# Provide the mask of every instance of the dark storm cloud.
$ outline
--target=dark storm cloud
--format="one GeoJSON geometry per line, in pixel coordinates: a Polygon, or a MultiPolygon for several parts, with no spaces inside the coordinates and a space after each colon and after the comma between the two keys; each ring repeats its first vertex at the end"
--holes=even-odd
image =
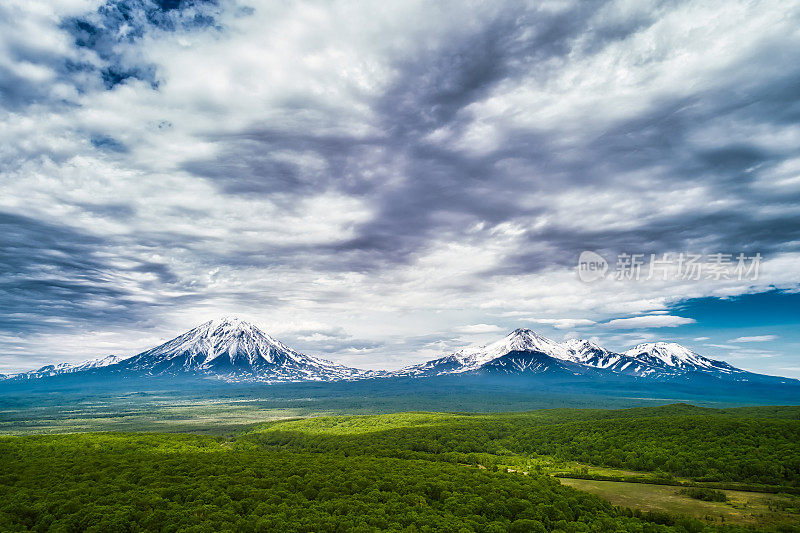
{"type": "MultiPolygon", "coordinates": [[[[509,295],[491,287],[495,276],[539,273],[521,293],[549,284],[546,273],[573,266],[578,253],[759,252],[768,256],[800,249],[797,129],[800,124],[800,52],[786,19],[800,24],[797,9],[775,9],[768,25],[750,5],[716,11],[680,2],[627,3],[430,4],[398,8],[385,21],[368,5],[355,9],[333,2],[264,3],[252,8],[213,2],[110,0],[85,12],[45,18],[60,41],[43,48],[26,32],[3,31],[0,61],[0,109],[12,125],[20,116],[34,125],[15,129],[0,154],[11,214],[3,215],[0,331],[26,331],[79,323],[114,323],[162,319],[181,305],[189,311],[301,309],[294,318],[315,328],[294,336],[310,352],[368,351],[381,344],[348,334],[362,326],[363,300],[385,298],[386,314],[449,302],[454,307],[505,306],[509,295]],[[343,308],[340,331],[316,327],[343,308]],[[725,23],[741,11],[751,15],[735,29],[725,23]],[[56,225],[53,213],[80,213],[56,225]],[[315,305],[324,321],[301,316],[315,305]],[[716,22],[690,19],[696,11],[716,22]],[[98,228],[80,227],[101,218],[98,228]]],[[[430,325],[441,333],[487,320],[470,316],[467,322],[430,325]]],[[[0,5],[0,30],[11,30],[16,14],[0,5]]],[[[676,296],[667,290],[654,295],[620,294],[627,302],[676,296]]],[[[575,303],[551,303],[567,317],[575,303]]],[[[412,332],[407,341],[416,346],[428,341],[412,332]]]]}
{"type": "Polygon", "coordinates": [[[599,252],[609,261],[621,253],[644,253],[646,261],[652,254],[677,253],[684,252],[701,254],[724,253],[736,255],[741,252],[750,255],[759,253],[766,257],[778,252],[797,250],[797,244],[792,243],[800,231],[800,214],[789,214],[759,222],[751,221],[744,210],[712,214],[699,213],[693,216],[670,220],[661,220],[624,230],[584,231],[579,232],[562,229],[529,233],[529,241],[535,244],[530,251],[521,251],[510,256],[506,264],[487,273],[504,275],[537,272],[553,266],[574,267],[581,252],[588,249],[599,252]]]}
{"type": "MultiPolygon", "coordinates": [[[[752,190],[751,183],[792,155],[792,150],[751,143],[745,130],[736,141],[711,141],[699,147],[695,136],[709,126],[735,132],[737,128],[797,123],[800,58],[786,49],[778,56],[769,40],[720,75],[713,85],[678,97],[663,95],[641,115],[609,120],[596,136],[582,135],[565,147],[558,120],[544,130],[515,128],[510,122],[501,146],[485,155],[434,144],[426,136],[441,128],[464,129],[470,120],[463,111],[503,83],[516,83],[525,76],[547,79],[569,64],[570,56],[596,53],[654,24],[658,11],[603,23],[593,19],[600,4],[581,4],[557,14],[515,5],[477,27],[442,41],[438,47],[392,60],[401,73],[394,84],[372,103],[381,135],[367,138],[341,133],[291,132],[262,128],[212,139],[223,149],[218,157],[186,163],[185,169],[214,180],[225,193],[266,195],[285,201],[315,191],[332,189],[369,199],[377,215],[358,229],[358,234],[348,241],[313,247],[315,267],[361,271],[410,262],[413,254],[434,240],[463,235],[465,229],[478,222],[494,225],[520,217],[548,214],[547,208],[518,205],[518,194],[550,194],[589,186],[617,193],[620,199],[646,191],[673,190],[682,183],[703,185],[718,190],[721,197],[751,206],[754,212],[799,200],[767,189],[752,190]],[[382,181],[367,177],[367,169],[395,169],[407,178],[397,187],[383,187],[382,181]],[[288,151],[318,157],[326,163],[323,169],[308,170],[300,157],[290,162],[277,155],[288,151]],[[511,161],[521,170],[509,170],[504,164],[511,161]]],[[[701,212],[644,220],[631,229],[561,228],[557,222],[542,230],[528,231],[530,250],[522,249],[498,270],[507,273],[537,271],[552,265],[570,265],[583,249],[680,251],[702,237],[705,245],[720,251],[756,250],[767,253],[797,249],[787,244],[800,229],[797,216],[783,213],[754,216],[737,208],[720,212],[701,212]]],[[[271,258],[309,258],[309,249],[275,250],[271,258]]],[[[319,108],[317,102],[294,102],[296,112],[319,108]]],[[[606,208],[622,219],[631,216],[612,202],[606,208]]],[[[592,128],[597,120],[587,115],[586,124],[592,128]]]]}
{"type": "MultiPolygon", "coordinates": [[[[440,60],[413,64],[402,78],[404,86],[388,93],[384,106],[387,124],[399,122],[401,131],[413,131],[398,144],[410,156],[408,184],[380,199],[380,217],[361,228],[362,234],[347,245],[397,262],[432,238],[461,231],[472,221],[498,222],[540,213],[515,205],[516,191],[550,193],[588,185],[618,191],[621,200],[628,194],[672,189],[681,181],[713,188],[720,197],[740,201],[744,206],[711,213],[703,211],[641,222],[632,230],[552,227],[528,233],[532,250],[510,258],[503,273],[533,272],[555,264],[572,266],[579,251],[594,248],[621,251],[681,251],[699,241],[710,251],[759,251],[766,254],[799,249],[800,219],[795,213],[770,213],[769,206],[793,205],[799,196],[766,189],[754,190],[749,186],[774,166],[796,155],[796,147],[768,148],[749,142],[745,131],[735,142],[718,141],[713,147],[698,147],[694,136],[703,128],[717,126],[724,132],[754,126],[766,128],[798,122],[800,63],[798,54],[771,57],[771,44],[742,59],[711,88],[679,99],[665,98],[644,115],[608,123],[602,134],[563,148],[562,135],[557,122],[547,131],[508,131],[504,145],[487,156],[476,157],[434,148],[419,138],[427,132],[459,122],[454,117],[481,92],[499,81],[538,71],[538,64],[569,53],[571,40],[586,29],[579,13],[568,13],[569,25],[560,18],[539,24],[547,29],[535,33],[528,47],[518,45],[519,27],[489,25],[489,33],[499,28],[494,46],[472,35],[463,49],[481,50],[464,56],[476,60],[478,67],[440,60]],[[504,160],[522,161],[527,168],[526,174],[505,174],[497,165],[504,160]],[[418,83],[423,79],[469,80],[462,84],[418,83]],[[519,61],[525,50],[536,51],[531,61],[519,61]],[[638,171],[642,181],[620,181],[638,171]],[[431,102],[448,102],[441,109],[431,102]],[[439,62],[450,67],[436,69],[439,62]],[[395,102],[402,102],[399,114],[395,102]]],[[[647,24],[642,20],[604,34],[615,41],[647,24]]],[[[623,220],[630,215],[612,203],[606,207],[623,220]]],[[[602,31],[592,39],[592,47],[603,47],[602,31]]],[[[439,51],[440,59],[452,56],[451,51],[439,51]]]]}
{"type": "Polygon", "coordinates": [[[145,273],[153,275],[160,286],[167,286],[177,281],[173,273],[165,265],[152,262],[132,261],[125,268],[111,264],[105,253],[109,245],[106,240],[59,226],[38,221],[27,217],[0,212],[0,318],[0,331],[18,332],[63,327],[68,324],[107,321],[114,323],[129,323],[139,319],[149,305],[138,301],[133,293],[120,285],[120,277],[130,273],[145,273]]]}
{"type": "Polygon", "coordinates": [[[79,203],[78,207],[88,212],[100,216],[120,220],[129,220],[134,216],[135,210],[132,206],[123,203],[111,204],[101,204],[79,203]]]}
{"type": "MultiPolygon", "coordinates": [[[[749,189],[749,183],[791,154],[748,143],[746,137],[732,143],[697,148],[691,135],[715,122],[725,129],[741,123],[774,124],[797,123],[800,112],[798,97],[800,70],[788,51],[777,57],[774,43],[767,42],[720,77],[713,87],[676,98],[667,96],[642,115],[609,122],[597,137],[583,137],[565,148],[558,122],[545,130],[507,128],[503,145],[487,154],[474,154],[429,142],[427,136],[441,128],[464,129],[470,120],[463,110],[503,83],[515,83],[524,77],[548,79],[576,55],[585,56],[632,36],[657,21],[658,9],[600,22],[596,19],[600,4],[579,3],[558,13],[514,3],[469,30],[457,31],[432,48],[411,51],[390,60],[400,73],[392,85],[369,104],[377,116],[377,135],[359,136],[346,131],[317,133],[312,128],[294,131],[258,123],[241,132],[208,138],[220,148],[216,157],[185,162],[183,169],[213,180],[225,194],[268,196],[290,208],[294,198],[322,190],[333,190],[368,199],[377,215],[359,227],[353,239],[315,247],[314,266],[359,270],[409,262],[412,255],[435,239],[461,235],[467,227],[480,221],[492,226],[512,219],[546,214],[546,209],[519,206],[515,193],[550,192],[588,185],[631,190],[670,188],[677,182],[691,181],[719,188],[722,194],[734,198],[752,197],[759,204],[794,202],[798,199],[749,189]],[[406,178],[398,187],[384,188],[385,178],[366,175],[373,170],[401,172],[406,178]],[[620,177],[635,171],[652,174],[640,183],[620,183],[620,177]],[[310,157],[320,158],[325,167],[313,168],[304,161],[310,157]],[[511,172],[502,164],[513,160],[523,171],[511,172]]],[[[754,219],[735,212],[700,213],[671,220],[644,221],[636,230],[601,230],[552,227],[529,232],[531,250],[523,250],[504,267],[507,271],[545,268],[549,262],[568,264],[575,253],[585,248],[674,250],[713,227],[719,249],[755,248],[767,252],[784,249],[787,235],[799,230],[795,216],[779,215],[754,219]],[[548,247],[549,259],[531,260],[541,253],[541,245],[548,247]]],[[[126,65],[119,45],[134,43],[150,30],[187,31],[215,28],[214,2],[158,2],[129,0],[107,2],[93,13],[66,19],[61,26],[72,35],[77,48],[92,51],[103,61],[99,71],[109,87],[133,77],[157,84],[153,65],[126,65]]],[[[264,254],[257,252],[227,259],[234,265],[296,261],[308,254],[305,248],[288,246],[264,254]]],[[[316,100],[287,99],[286,113],[337,113],[316,100]]],[[[123,153],[129,148],[111,136],[93,136],[90,142],[100,150],[123,153]]],[[[20,85],[5,95],[12,101],[15,94],[36,94],[20,85]]]]}
{"type": "Polygon", "coordinates": [[[366,193],[375,189],[363,178],[364,160],[370,156],[370,147],[383,147],[382,138],[364,139],[342,134],[319,134],[303,131],[288,131],[263,127],[254,127],[233,135],[213,136],[209,140],[223,147],[221,155],[208,159],[188,161],[183,165],[184,169],[197,175],[213,179],[226,194],[249,194],[253,193],[275,196],[278,201],[282,194],[301,195],[332,187],[354,194],[366,193]],[[327,164],[326,170],[312,173],[304,167],[302,158],[305,153],[321,157],[327,164]],[[275,156],[288,152],[299,155],[297,161],[286,161],[275,156]]]}
{"type": "MultiPolygon", "coordinates": [[[[787,116],[800,106],[800,95],[795,81],[800,75],[800,68],[795,65],[775,78],[761,79],[743,91],[737,76],[713,90],[679,101],[665,101],[651,113],[619,123],[588,143],[577,147],[585,157],[565,164],[559,160],[557,150],[544,151],[552,155],[535,163],[536,167],[561,175],[559,186],[567,186],[574,176],[574,185],[617,187],[634,195],[647,191],[671,191],[679,184],[701,185],[714,190],[718,199],[734,202],[734,207],[721,209],[710,206],[698,206],[698,211],[637,222],[633,228],[600,230],[551,227],[529,233],[529,242],[535,250],[512,257],[502,272],[507,273],[535,271],[554,263],[570,267],[581,250],[594,249],[613,253],[626,252],[660,253],[681,251],[773,254],[800,250],[800,216],[796,210],[786,208],[800,203],[800,194],[770,187],[765,175],[797,153],[792,147],[764,147],[763,143],[749,142],[746,132],[734,141],[718,140],[713,147],[697,147],[693,135],[702,128],[718,127],[720,131],[735,131],[740,127],[776,128],[787,123],[787,116]],[[651,176],[620,184],[619,177],[650,170],[651,176]],[[753,187],[757,181],[763,181],[765,186],[753,187]],[[548,252],[543,258],[542,244],[548,252]]],[[[610,203],[607,208],[625,220],[626,213],[610,203]]],[[[522,147],[526,143],[523,135],[517,140],[522,147]]],[[[800,123],[798,114],[789,124],[800,123]]]]}
{"type": "Polygon", "coordinates": [[[563,58],[571,51],[574,40],[586,30],[590,17],[602,6],[598,3],[579,3],[563,11],[554,13],[537,7],[512,4],[474,30],[457,33],[451,39],[444,39],[436,50],[424,50],[418,55],[397,58],[396,63],[403,73],[397,81],[375,105],[384,117],[383,124],[399,141],[417,144],[419,137],[457,120],[458,112],[487,94],[497,83],[523,75],[546,75],[557,66],[548,63],[552,58],[563,58]]]}
{"type": "MultiPolygon", "coordinates": [[[[315,247],[312,262],[329,262],[329,268],[362,271],[406,262],[433,238],[460,234],[467,225],[480,221],[499,223],[521,213],[508,198],[521,184],[516,176],[504,176],[494,167],[501,158],[535,156],[529,143],[537,137],[533,133],[519,153],[506,151],[493,157],[475,157],[433,145],[423,137],[444,126],[461,127],[460,110],[483,97],[500,82],[533,72],[546,76],[551,68],[547,61],[569,54],[573,40],[584,32],[597,5],[580,4],[559,14],[516,5],[501,11],[477,29],[455,33],[452,39],[444,39],[438,48],[393,59],[394,67],[401,71],[396,82],[370,104],[377,115],[380,135],[366,138],[345,133],[335,135],[254,128],[236,135],[210,138],[223,149],[216,158],[188,162],[184,169],[213,179],[226,194],[265,194],[278,201],[315,191],[332,189],[365,198],[378,209],[376,218],[360,227],[357,236],[349,241],[315,247]],[[327,163],[322,171],[308,172],[300,158],[291,164],[277,155],[288,151],[314,154],[327,163]],[[400,186],[387,191],[384,179],[375,179],[369,172],[390,172],[397,169],[409,178],[400,186]]],[[[318,108],[317,102],[292,101],[291,109],[299,113],[318,108]]],[[[309,258],[309,250],[300,248],[283,250],[289,256],[309,258]]],[[[622,28],[611,29],[604,38],[617,39],[622,28]]],[[[630,26],[632,32],[641,22],[630,26]]]]}

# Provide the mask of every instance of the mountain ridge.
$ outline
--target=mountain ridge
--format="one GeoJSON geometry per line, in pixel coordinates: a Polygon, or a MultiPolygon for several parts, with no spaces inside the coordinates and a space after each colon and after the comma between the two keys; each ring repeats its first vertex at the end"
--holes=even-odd
{"type": "Polygon", "coordinates": [[[582,375],[592,374],[587,369],[603,370],[614,374],[640,378],[668,379],[695,374],[703,374],[731,378],[751,376],[761,376],[737,368],[725,362],[707,358],[679,344],[666,342],[642,343],[622,353],[611,352],[588,340],[572,339],[559,343],[525,328],[518,328],[501,340],[488,344],[475,344],[440,358],[403,368],[394,373],[399,376],[428,377],[438,375],[491,371],[501,365],[498,360],[513,352],[517,352],[517,359],[514,364],[522,371],[532,367],[520,359],[522,353],[534,354],[541,373],[556,367],[563,367],[562,362],[580,365],[582,375]],[[550,360],[543,360],[541,355],[547,356],[550,360]]]}
{"type": "Polygon", "coordinates": [[[28,379],[88,371],[101,371],[107,374],[126,374],[150,375],[191,374],[215,378],[225,381],[332,381],[368,377],[371,371],[352,368],[320,358],[303,354],[292,349],[260,330],[257,326],[233,316],[229,316],[208,321],[153,348],[127,358],[105,358],[77,365],[48,365],[32,372],[22,373],[9,377],[20,379],[28,379]]]}
{"type": "Polygon", "coordinates": [[[610,351],[588,340],[576,339],[557,342],[526,328],[518,328],[496,342],[470,345],[438,358],[394,371],[373,371],[350,367],[295,351],[252,324],[233,316],[208,321],[153,348],[127,358],[110,356],[78,364],[64,363],[46,366],[33,371],[7,375],[4,379],[23,380],[89,372],[110,377],[131,374],[147,376],[188,374],[228,381],[282,382],[355,380],[377,378],[421,378],[448,375],[542,375],[604,380],[634,379],[665,380],[703,376],[736,381],[768,379],[800,381],[751,373],[735,367],[725,362],[707,358],[677,343],[665,342],[643,343],[621,353],[610,351]]]}

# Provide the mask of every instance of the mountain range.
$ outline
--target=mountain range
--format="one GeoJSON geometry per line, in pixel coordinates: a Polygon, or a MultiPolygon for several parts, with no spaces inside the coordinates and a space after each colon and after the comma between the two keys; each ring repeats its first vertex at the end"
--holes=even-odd
{"type": "Polygon", "coordinates": [[[324,382],[400,378],[429,378],[439,376],[484,376],[555,377],[567,380],[590,380],[594,382],[657,381],[701,381],[711,379],[728,383],[744,382],[800,384],[798,380],[756,374],[739,369],[725,362],[704,357],[677,343],[660,342],[640,344],[622,353],[611,352],[587,340],[569,340],[559,343],[528,329],[517,329],[495,343],[470,346],[436,359],[394,371],[374,371],[352,368],[293,350],[246,321],[232,317],[207,322],[161,345],[128,358],[112,356],[75,365],[66,363],[44,366],[38,370],[5,376],[6,380],[37,379],[66,374],[100,376],[106,378],[133,376],[193,376],[213,378],[228,382],[324,382]]]}
{"type": "Polygon", "coordinates": [[[524,374],[541,373],[567,373],[575,375],[622,375],[641,378],[662,379],[702,374],[733,379],[746,379],[750,373],[723,362],[704,357],[676,343],[661,342],[640,344],[623,353],[611,352],[587,340],[569,340],[559,343],[542,336],[529,329],[517,329],[499,341],[486,345],[473,345],[441,358],[403,369],[396,374],[416,377],[464,373],[524,374]]]}

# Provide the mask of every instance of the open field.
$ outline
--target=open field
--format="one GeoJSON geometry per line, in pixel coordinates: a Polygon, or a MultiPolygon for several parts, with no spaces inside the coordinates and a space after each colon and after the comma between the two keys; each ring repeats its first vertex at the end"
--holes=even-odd
{"type": "Polygon", "coordinates": [[[800,498],[783,494],[779,495],[742,491],[724,490],[730,500],[726,502],[712,502],[695,499],[681,493],[677,487],[651,484],[577,479],[561,479],[562,484],[595,494],[615,505],[648,511],[689,516],[718,524],[734,524],[758,527],[797,526],[800,522],[800,498]]]}

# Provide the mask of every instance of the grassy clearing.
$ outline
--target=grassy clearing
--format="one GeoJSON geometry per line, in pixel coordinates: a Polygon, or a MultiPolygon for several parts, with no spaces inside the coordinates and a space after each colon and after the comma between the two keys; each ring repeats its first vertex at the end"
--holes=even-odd
{"type": "Polygon", "coordinates": [[[299,419],[285,420],[270,422],[252,428],[251,433],[289,432],[306,435],[353,436],[373,434],[395,430],[420,429],[438,427],[455,424],[459,425],[479,422],[511,415],[495,414],[490,415],[482,414],[460,414],[425,412],[407,412],[403,413],[372,415],[344,416],[305,417],[299,419]]]}
{"type": "Polygon", "coordinates": [[[597,495],[615,505],[645,511],[650,511],[689,516],[718,524],[722,523],[761,527],[800,527],[800,498],[781,494],[776,495],[753,492],[726,490],[729,501],[724,503],[697,500],[681,493],[678,487],[651,484],[575,479],[561,479],[562,484],[597,495]]]}

